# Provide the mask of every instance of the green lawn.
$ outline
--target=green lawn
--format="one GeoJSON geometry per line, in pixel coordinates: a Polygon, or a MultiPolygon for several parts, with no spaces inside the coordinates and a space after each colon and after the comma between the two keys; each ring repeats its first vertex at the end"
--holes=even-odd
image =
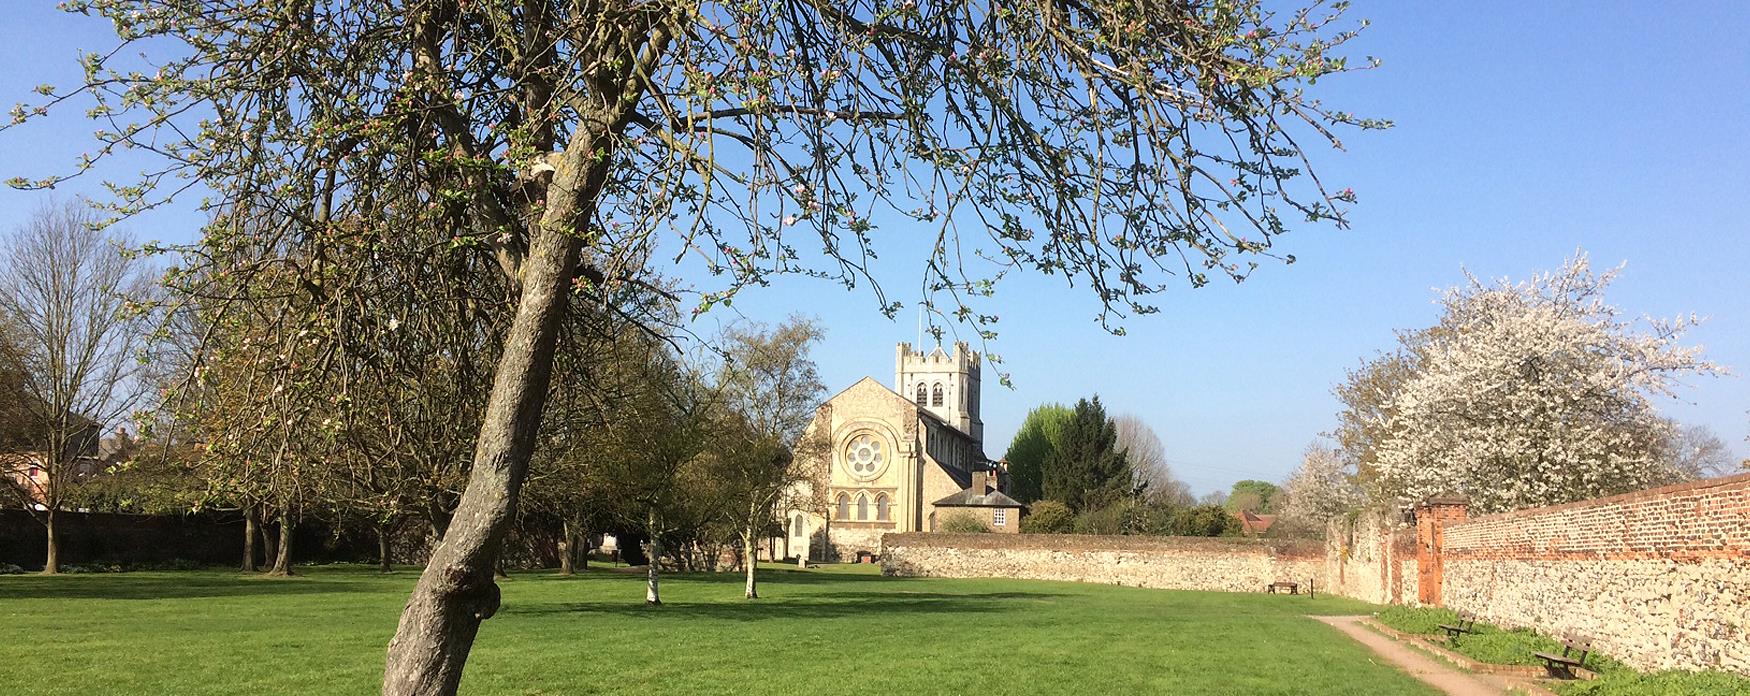
{"type": "MultiPolygon", "coordinates": [[[[738,574],[694,575],[664,581],[665,607],[645,608],[640,576],[599,570],[567,579],[546,573],[523,573],[503,582],[504,607],[483,626],[463,686],[467,694],[572,694],[821,693],[884,694],[1034,693],[1431,694],[1420,682],[1374,660],[1366,649],[1304,614],[1366,613],[1376,607],[1340,598],[1184,592],[1032,581],[883,578],[866,566],[762,571],[763,600],[744,602],[738,574]]],[[[411,569],[386,578],[361,567],[322,567],[293,580],[246,577],[222,571],[0,577],[0,683],[9,694],[361,694],[376,690],[384,649],[415,573],[411,569]]]]}

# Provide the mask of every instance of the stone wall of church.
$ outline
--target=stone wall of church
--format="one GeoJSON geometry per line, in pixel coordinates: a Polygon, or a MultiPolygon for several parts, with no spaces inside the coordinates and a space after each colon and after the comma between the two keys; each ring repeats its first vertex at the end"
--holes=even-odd
{"type": "Polygon", "coordinates": [[[1322,547],[1316,543],[1253,539],[1015,534],[913,534],[888,534],[883,541],[882,568],[886,575],[969,578],[988,577],[1072,581],[1167,589],[1254,592],[1263,591],[1270,582],[1288,581],[1324,587],[1325,558],[1322,547]]]}
{"type": "Polygon", "coordinates": [[[866,552],[881,556],[884,552],[882,544],[884,535],[888,533],[887,529],[834,524],[828,531],[827,547],[828,557],[822,560],[839,561],[854,561],[859,552],[866,552]]]}

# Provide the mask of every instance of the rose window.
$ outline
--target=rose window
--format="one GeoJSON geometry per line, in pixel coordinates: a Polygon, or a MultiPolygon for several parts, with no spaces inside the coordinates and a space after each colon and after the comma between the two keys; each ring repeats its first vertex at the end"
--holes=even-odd
{"type": "Polygon", "coordinates": [[[887,455],[880,440],[868,434],[855,436],[849,443],[846,452],[846,457],[852,474],[862,478],[875,477],[882,469],[887,455]]]}

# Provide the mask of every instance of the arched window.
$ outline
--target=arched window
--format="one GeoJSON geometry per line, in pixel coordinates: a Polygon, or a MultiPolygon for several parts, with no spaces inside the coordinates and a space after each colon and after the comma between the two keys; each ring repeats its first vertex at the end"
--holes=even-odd
{"type": "Polygon", "coordinates": [[[917,385],[916,394],[916,403],[919,405],[927,405],[926,392],[926,385],[921,383],[917,385]]]}
{"type": "Polygon", "coordinates": [[[933,386],[931,398],[931,406],[942,406],[944,402],[944,394],[942,385],[938,383],[933,386]]]}
{"type": "Polygon", "coordinates": [[[867,496],[864,494],[859,494],[857,501],[857,512],[856,519],[860,521],[868,520],[868,509],[869,505],[867,496]]]}
{"type": "Polygon", "coordinates": [[[837,499],[837,512],[836,517],[841,520],[849,518],[850,500],[848,495],[841,493],[837,499]]]}
{"type": "Polygon", "coordinates": [[[876,502],[877,521],[891,521],[890,506],[890,502],[888,496],[884,493],[877,495],[876,502]]]}
{"type": "Polygon", "coordinates": [[[799,514],[793,518],[792,525],[792,536],[796,538],[802,538],[804,535],[804,521],[802,516],[799,514]]]}

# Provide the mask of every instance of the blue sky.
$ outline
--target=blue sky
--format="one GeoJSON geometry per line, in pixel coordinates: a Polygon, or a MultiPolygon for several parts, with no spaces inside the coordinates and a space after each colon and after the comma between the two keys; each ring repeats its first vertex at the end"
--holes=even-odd
{"type": "MultiPolygon", "coordinates": [[[[1029,406],[1099,393],[1112,411],[1137,413],[1160,433],[1178,474],[1202,493],[1244,478],[1282,479],[1306,443],[1333,426],[1336,406],[1329,389],[1361,359],[1391,345],[1394,329],[1429,325],[1435,320],[1434,290],[1462,281],[1461,267],[1485,277],[1522,276],[1555,266],[1582,246],[1599,266],[1628,264],[1610,299],[1628,312],[1662,316],[1694,312],[1709,318],[1690,338],[1740,375],[1750,371],[1750,48],[1750,3],[1389,3],[1360,1],[1353,14],[1373,20],[1352,53],[1380,56],[1384,67],[1321,85],[1328,101],[1360,114],[1393,119],[1396,129],[1344,138],[1350,150],[1317,158],[1324,180],[1358,194],[1350,231],[1304,227],[1281,241],[1299,263],[1264,267],[1248,282],[1174,291],[1162,299],[1162,314],[1128,322],[1129,336],[1111,337],[1098,328],[1090,296],[1053,278],[1010,282],[986,309],[1002,316],[995,344],[1016,382],[1012,391],[989,383],[984,398],[988,453],[998,457],[1029,406]]],[[[915,315],[889,322],[877,313],[872,295],[799,279],[739,298],[734,311],[769,322],[796,311],[821,317],[830,331],[817,356],[832,391],[866,374],[891,383],[894,342],[915,340],[915,315]]],[[[109,28],[101,22],[54,12],[50,1],[12,7],[0,33],[0,102],[18,101],[36,84],[74,79],[76,48],[102,46],[109,28]]],[[[1750,456],[1750,384],[1738,376],[1692,381],[1663,411],[1687,423],[1707,424],[1729,442],[1738,457],[1750,456]]],[[[43,173],[46,163],[71,160],[92,129],[73,120],[0,135],[0,177],[43,173]]],[[[155,213],[130,223],[139,236],[185,240],[200,220],[184,208],[155,213]]],[[[879,271],[890,292],[909,302],[922,269],[890,254],[879,271]]],[[[40,200],[40,195],[0,189],[0,224],[15,224],[40,200]]],[[[901,238],[922,233],[896,224],[881,233],[901,238]]]]}

